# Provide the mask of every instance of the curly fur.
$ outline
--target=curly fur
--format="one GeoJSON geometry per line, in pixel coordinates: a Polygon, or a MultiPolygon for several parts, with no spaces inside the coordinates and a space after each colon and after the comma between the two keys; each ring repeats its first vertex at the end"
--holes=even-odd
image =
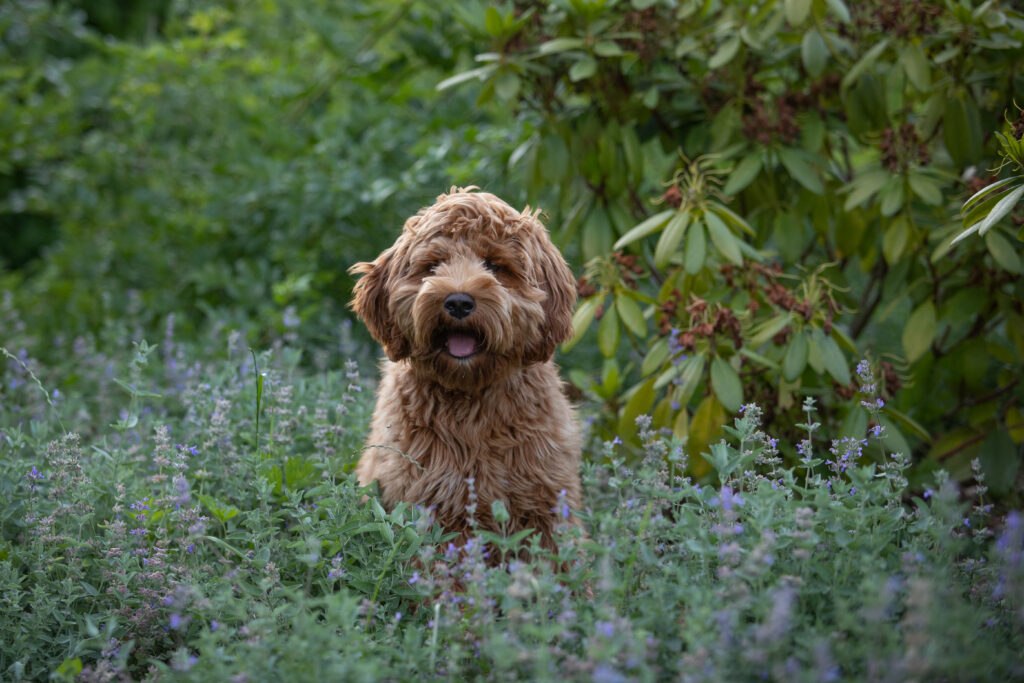
{"type": "Polygon", "coordinates": [[[537,217],[529,208],[520,213],[493,194],[456,188],[408,220],[396,242],[371,263],[356,263],[349,272],[364,276],[356,283],[352,307],[387,353],[367,445],[356,470],[361,485],[378,481],[383,505],[389,509],[400,501],[427,506],[446,529],[468,535],[469,478],[479,498],[475,517],[480,528],[500,532],[491,515],[491,502],[501,500],[511,514],[506,532],[530,528],[541,532],[544,544],[552,546],[552,530],[563,518],[557,509],[560,494],[572,509],[580,508],[580,438],[574,412],[566,398],[552,358],[555,347],[571,335],[571,317],[576,295],[574,277],[537,217]],[[474,309],[462,318],[445,309],[451,295],[470,296],[474,309]]]}

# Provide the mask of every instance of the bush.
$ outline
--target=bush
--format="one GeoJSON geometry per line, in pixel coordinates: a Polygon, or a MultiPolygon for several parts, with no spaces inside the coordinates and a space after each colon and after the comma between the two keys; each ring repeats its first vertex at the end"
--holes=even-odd
{"type": "Polygon", "coordinates": [[[449,35],[445,18],[406,3],[323,5],[319,3],[264,3],[231,9],[207,2],[174,4],[163,23],[161,39],[138,44],[101,36],[84,25],[85,16],[32,2],[8,4],[0,12],[0,57],[15,64],[0,83],[7,106],[0,120],[0,225],[8,225],[18,249],[0,255],[0,287],[13,293],[40,338],[96,332],[127,309],[145,312],[141,333],[153,334],[168,313],[176,312],[178,324],[196,332],[210,325],[241,327],[256,340],[289,327],[317,345],[335,334],[352,286],[346,268],[387,246],[408,216],[454,183],[485,183],[501,174],[478,149],[492,135],[485,114],[475,115],[465,96],[436,99],[432,87],[453,65],[459,42],[449,35]]]}
{"type": "Polygon", "coordinates": [[[588,357],[574,349],[575,383],[606,402],[605,435],[628,431],[635,415],[653,409],[655,424],[690,440],[700,454],[744,401],[757,400],[783,435],[793,437],[803,395],[818,397],[824,430],[837,437],[862,438],[868,427],[860,410],[848,410],[851,359],[866,355],[886,364],[884,422],[894,449],[916,454],[915,481],[940,465],[964,481],[978,456],[998,495],[1009,495],[1019,470],[1021,377],[1024,334],[1020,216],[1011,212],[1017,192],[983,194],[959,221],[962,199],[993,181],[1000,141],[1017,146],[1022,82],[1014,64],[1024,39],[1024,16],[1008,6],[970,3],[816,0],[696,2],[566,0],[558,3],[464,4],[466,31],[477,39],[479,66],[450,77],[441,87],[481,81],[480,100],[514,108],[526,134],[513,159],[534,201],[551,208],[564,245],[586,263],[576,339],[594,340],[605,361],[599,373],[575,360],[588,357]],[[982,239],[952,243],[961,230],[982,218],[1004,199],[982,239]],[[1013,124],[998,138],[1004,115],[1013,124]]]}

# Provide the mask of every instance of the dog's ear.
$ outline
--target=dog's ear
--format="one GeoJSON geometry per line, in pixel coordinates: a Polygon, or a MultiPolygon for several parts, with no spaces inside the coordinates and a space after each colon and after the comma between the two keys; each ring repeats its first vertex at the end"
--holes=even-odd
{"type": "Polygon", "coordinates": [[[395,268],[397,244],[382,253],[374,262],[358,262],[349,269],[350,274],[363,276],[356,283],[353,289],[354,297],[350,306],[365,323],[372,336],[381,344],[390,360],[397,361],[408,356],[410,352],[409,344],[394,322],[389,307],[389,292],[395,268]]]}
{"type": "Polygon", "coordinates": [[[545,228],[538,226],[540,235],[538,248],[533,256],[534,265],[537,269],[538,286],[548,295],[543,304],[546,319],[542,337],[527,349],[528,361],[545,361],[550,359],[554,352],[556,346],[572,337],[572,317],[577,295],[575,278],[561,254],[551,241],[545,228]]]}

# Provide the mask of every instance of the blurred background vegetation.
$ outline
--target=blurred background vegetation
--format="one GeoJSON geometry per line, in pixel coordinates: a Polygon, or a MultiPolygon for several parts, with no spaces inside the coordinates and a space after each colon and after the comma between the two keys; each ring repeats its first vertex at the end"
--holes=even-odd
{"type": "MultiPolygon", "coordinates": [[[[371,257],[393,241],[406,217],[452,185],[476,184],[511,201],[545,208],[554,237],[581,278],[576,337],[558,358],[580,396],[592,400],[597,435],[636,443],[634,418],[644,412],[701,454],[744,402],[762,404],[772,432],[797,444],[804,399],[814,397],[825,436],[859,438],[875,427],[856,396],[852,369],[864,357],[874,366],[885,406],[877,416],[892,449],[914,454],[916,479],[941,466],[968,482],[971,460],[979,457],[993,495],[1015,505],[1024,431],[1024,297],[1020,195],[1024,19],[1010,2],[874,0],[568,0],[485,3],[158,0],[53,2],[22,0],[0,4],[0,321],[3,344],[42,359],[70,359],[74,339],[89,338],[100,348],[161,334],[171,314],[181,334],[236,329],[257,349],[285,335],[303,349],[332,348],[348,320],[349,264],[371,257]],[[957,234],[985,222],[956,245],[957,234]]],[[[708,465],[694,456],[690,464],[699,476],[708,465]]]]}

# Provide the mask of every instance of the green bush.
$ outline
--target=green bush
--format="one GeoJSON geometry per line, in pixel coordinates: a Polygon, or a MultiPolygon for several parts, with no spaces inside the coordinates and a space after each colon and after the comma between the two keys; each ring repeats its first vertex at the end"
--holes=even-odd
{"type": "Polygon", "coordinates": [[[320,345],[334,335],[351,287],[347,266],[372,257],[393,240],[407,216],[455,183],[486,183],[502,174],[479,149],[493,132],[464,96],[436,98],[433,86],[453,65],[458,42],[451,37],[445,17],[408,3],[267,3],[235,8],[207,2],[175,3],[165,18],[160,39],[136,45],[100,35],[85,27],[82,14],[52,10],[48,2],[7,3],[0,11],[0,60],[9,65],[0,83],[6,105],[0,117],[0,224],[13,235],[0,257],[0,286],[13,292],[41,340],[97,331],[128,308],[145,312],[144,330],[155,331],[169,312],[191,331],[218,324],[253,330],[253,338],[301,325],[304,338],[320,345]]]}
{"type": "Polygon", "coordinates": [[[565,247],[587,264],[576,337],[595,340],[604,361],[602,372],[574,373],[574,381],[606,402],[606,435],[628,431],[636,415],[653,409],[655,423],[691,440],[700,454],[744,401],[758,400],[782,434],[793,435],[802,396],[817,396],[828,434],[861,439],[868,427],[861,411],[849,408],[850,360],[865,354],[886,363],[883,420],[893,448],[921,459],[915,479],[941,464],[961,480],[971,476],[968,462],[979,456],[999,495],[1010,493],[1019,468],[1024,332],[1020,214],[1011,213],[1019,192],[988,192],[967,209],[962,227],[958,210],[966,197],[994,180],[1000,141],[1016,146],[1021,120],[999,133],[1004,115],[1012,122],[1024,86],[1018,66],[1024,39],[1024,15],[997,3],[798,0],[747,2],[566,0],[549,3],[463,4],[467,32],[478,41],[477,67],[452,76],[442,88],[481,80],[480,99],[515,109],[526,135],[513,157],[534,200],[551,209],[565,247]],[[952,240],[991,211],[994,219],[981,240],[952,240]]]}

